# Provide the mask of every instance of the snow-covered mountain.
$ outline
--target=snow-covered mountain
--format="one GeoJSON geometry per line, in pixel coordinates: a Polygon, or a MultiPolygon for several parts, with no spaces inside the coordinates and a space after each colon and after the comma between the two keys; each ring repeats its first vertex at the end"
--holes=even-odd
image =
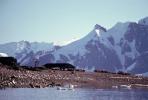
{"type": "Polygon", "coordinates": [[[147,45],[148,39],[148,26],[146,23],[148,18],[144,18],[139,21],[139,23],[134,22],[118,23],[113,27],[111,29],[107,30],[101,26],[96,24],[93,30],[89,33],[85,37],[81,39],[71,43],[59,49],[44,55],[39,56],[40,65],[51,62],[57,62],[55,63],[65,62],[73,64],[78,67],[80,68],[89,69],[103,69],[111,71],[116,71],[120,70],[135,73],[143,73],[148,72],[148,66],[147,68],[148,62],[148,43],[147,45]]]}
{"type": "Polygon", "coordinates": [[[122,66],[119,59],[118,60],[118,56],[115,51],[113,46],[109,40],[109,39],[105,37],[107,32],[106,29],[101,26],[97,24],[96,24],[94,28],[88,35],[81,39],[77,41],[71,43],[65,46],[60,49],[48,54],[51,56],[43,55],[39,57],[40,63],[42,65],[46,63],[53,62],[59,63],[62,62],[67,62],[75,65],[80,68],[88,69],[90,70],[95,68],[98,69],[104,69],[108,70],[113,71],[120,68],[122,66]],[[48,58],[48,59],[45,58],[49,57],[48,58]]]}
{"type": "Polygon", "coordinates": [[[6,53],[10,56],[12,56],[16,58],[17,58],[18,62],[22,63],[20,62],[24,60],[25,60],[26,56],[30,56],[30,58],[32,54],[33,55],[39,52],[45,52],[52,51],[53,47],[54,49],[53,43],[36,42],[20,41],[18,42],[14,42],[2,44],[0,44],[0,52],[6,53]]]}
{"type": "MultiPolygon", "coordinates": [[[[33,58],[34,60],[34,58],[39,60],[39,64],[42,65],[48,63],[63,63],[65,62],[70,63],[80,68],[91,70],[92,69],[102,69],[110,71],[116,71],[120,70],[129,72],[134,73],[147,73],[148,71],[148,22],[148,17],[145,18],[140,20],[139,21],[138,23],[134,22],[118,23],[114,26],[111,29],[107,30],[103,27],[100,25],[96,24],[92,30],[92,31],[87,34],[86,36],[81,39],[80,39],[62,47],[56,46],[50,50],[46,51],[40,50],[41,51],[35,53],[33,52],[26,53],[29,55],[24,55],[22,60],[18,61],[23,65],[29,65],[33,66],[34,64],[33,58]]],[[[25,51],[26,51],[30,50],[31,46],[28,45],[25,51]]],[[[21,48],[17,50],[24,51],[21,48]]],[[[13,42],[12,45],[14,45],[13,42]]]]}

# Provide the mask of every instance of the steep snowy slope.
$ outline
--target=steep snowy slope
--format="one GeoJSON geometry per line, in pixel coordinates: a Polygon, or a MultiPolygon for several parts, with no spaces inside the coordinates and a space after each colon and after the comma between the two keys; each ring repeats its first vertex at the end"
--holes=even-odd
{"type": "Polygon", "coordinates": [[[62,55],[68,56],[70,54],[76,55],[79,54],[81,56],[85,56],[83,55],[89,51],[85,48],[85,47],[89,41],[93,41],[98,40],[99,36],[100,38],[101,33],[102,31],[102,33],[106,31],[105,29],[101,28],[102,27],[96,24],[94,28],[95,29],[91,31],[88,35],[83,38],[79,40],[74,42],[67,45],[61,49],[58,50],[55,54],[55,58],[56,60],[59,59],[60,55],[59,57],[59,54],[64,54],[62,55]]]}
{"type": "MultiPolygon", "coordinates": [[[[61,62],[65,62],[73,64],[76,66],[80,68],[89,69],[103,69],[111,71],[116,71],[120,70],[135,73],[143,73],[148,72],[148,67],[145,65],[148,65],[147,60],[148,62],[148,53],[147,55],[148,49],[148,43],[147,45],[148,39],[148,25],[136,23],[134,22],[127,22],[125,23],[118,23],[113,27],[111,29],[107,30],[99,25],[95,25],[94,29],[86,36],[83,38],[79,40],[69,44],[61,48],[60,49],[41,56],[39,56],[40,65],[51,62],[57,62],[57,63],[61,62]]],[[[146,21],[145,17],[143,21],[146,21]]]]}
{"type": "Polygon", "coordinates": [[[109,40],[101,37],[105,34],[106,34],[106,29],[102,27],[101,26],[96,24],[94,28],[88,35],[81,39],[77,41],[71,43],[54,52],[50,53],[47,60],[43,60],[41,59],[46,59],[47,55],[44,55],[39,58],[40,62],[40,65],[42,65],[46,63],[53,62],[58,62],[56,63],[65,62],[70,63],[75,65],[80,68],[89,69],[95,68],[98,69],[104,69],[113,71],[114,70],[120,66],[121,66],[120,62],[118,59],[118,55],[117,57],[116,53],[112,47],[113,47],[109,41],[107,41],[109,40]],[[112,59],[113,58],[115,59],[112,59]],[[114,67],[115,66],[117,67],[114,67]]]}

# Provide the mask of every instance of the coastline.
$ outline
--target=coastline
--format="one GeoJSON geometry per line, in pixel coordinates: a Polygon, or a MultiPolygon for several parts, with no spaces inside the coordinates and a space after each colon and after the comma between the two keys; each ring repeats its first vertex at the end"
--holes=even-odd
{"type": "Polygon", "coordinates": [[[46,69],[35,71],[24,69],[20,69],[16,70],[14,69],[10,69],[7,67],[1,65],[0,68],[0,88],[38,88],[53,87],[57,86],[62,87],[66,85],[67,84],[72,84],[76,87],[74,88],[87,88],[102,89],[121,88],[122,88],[130,86],[131,89],[140,88],[148,89],[148,78],[146,77],[130,75],[124,75],[112,73],[94,72],[88,72],[74,71],[76,72],[70,71],[66,71],[54,70],[46,69]]]}

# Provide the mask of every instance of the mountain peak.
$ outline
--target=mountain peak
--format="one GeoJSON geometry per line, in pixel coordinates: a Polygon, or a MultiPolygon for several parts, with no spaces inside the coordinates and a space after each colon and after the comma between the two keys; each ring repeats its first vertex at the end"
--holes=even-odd
{"type": "Polygon", "coordinates": [[[96,24],[94,27],[95,31],[97,28],[97,30],[101,30],[105,32],[106,32],[106,29],[100,25],[96,24]]]}
{"type": "Polygon", "coordinates": [[[97,33],[97,36],[100,36],[102,32],[106,32],[106,29],[100,25],[96,24],[94,27],[93,32],[90,32],[96,35],[97,33]],[[94,33],[94,31],[95,31],[95,32],[94,33]]]}
{"type": "Polygon", "coordinates": [[[139,20],[138,23],[139,24],[144,25],[148,25],[148,17],[146,17],[144,18],[139,20]]]}
{"type": "Polygon", "coordinates": [[[31,44],[27,41],[23,41],[25,40],[18,42],[17,45],[16,50],[17,52],[21,52],[25,50],[29,50],[31,48],[31,44]]]}

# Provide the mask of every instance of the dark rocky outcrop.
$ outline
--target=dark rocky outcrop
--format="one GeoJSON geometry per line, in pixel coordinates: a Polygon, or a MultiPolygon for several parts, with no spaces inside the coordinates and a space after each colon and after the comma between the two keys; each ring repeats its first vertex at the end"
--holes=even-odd
{"type": "Polygon", "coordinates": [[[0,57],[0,63],[4,65],[10,66],[14,66],[12,67],[17,66],[17,60],[13,57],[0,57]]]}

